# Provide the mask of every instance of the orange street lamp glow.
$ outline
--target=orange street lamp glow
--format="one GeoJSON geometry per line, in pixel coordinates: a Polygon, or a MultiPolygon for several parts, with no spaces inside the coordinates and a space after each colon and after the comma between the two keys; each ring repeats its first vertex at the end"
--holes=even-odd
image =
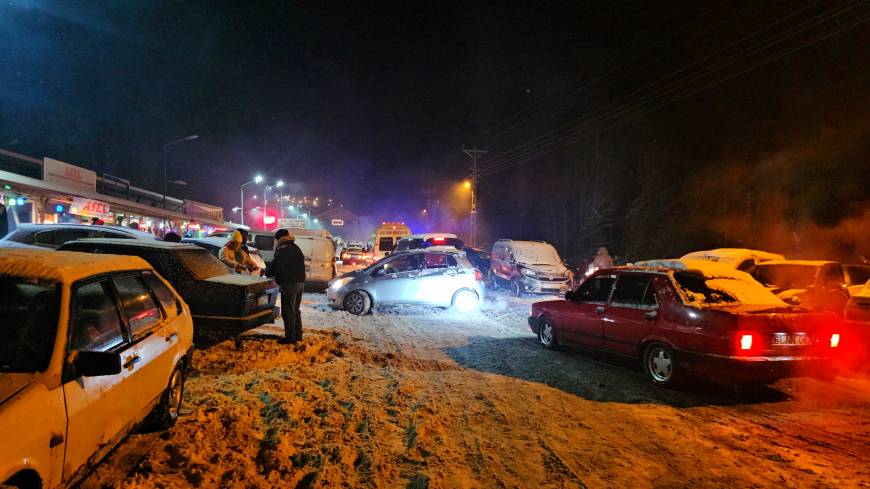
{"type": "Polygon", "coordinates": [[[470,190],[472,186],[471,181],[467,180],[463,182],[463,187],[466,189],[470,190]]]}

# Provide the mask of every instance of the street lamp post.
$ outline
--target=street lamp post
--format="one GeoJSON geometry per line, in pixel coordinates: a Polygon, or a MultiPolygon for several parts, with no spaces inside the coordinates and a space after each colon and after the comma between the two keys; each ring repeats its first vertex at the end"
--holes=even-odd
{"type": "Polygon", "coordinates": [[[240,190],[240,220],[242,225],[244,225],[244,187],[250,184],[255,183],[259,184],[263,178],[261,175],[256,175],[254,179],[241,185],[240,190]]]}
{"type": "Polygon", "coordinates": [[[167,148],[174,145],[182,143],[182,142],[194,140],[199,138],[199,136],[195,134],[192,134],[179,139],[174,141],[169,142],[163,145],[163,198],[162,200],[163,208],[166,209],[167,185],[168,181],[167,176],[167,148]]]}
{"type": "MultiPolygon", "coordinates": [[[[264,199],[263,204],[263,224],[264,230],[266,227],[266,219],[268,206],[267,191],[273,187],[269,185],[265,185],[263,191],[263,195],[264,199]]],[[[283,180],[279,179],[274,186],[277,188],[282,188],[284,184],[283,180]]],[[[281,206],[280,199],[278,204],[279,208],[280,213],[281,206]]]]}

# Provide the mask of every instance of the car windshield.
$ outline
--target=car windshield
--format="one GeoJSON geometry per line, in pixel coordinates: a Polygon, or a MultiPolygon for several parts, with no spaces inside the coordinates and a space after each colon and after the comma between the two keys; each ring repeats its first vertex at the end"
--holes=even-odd
{"type": "Polygon", "coordinates": [[[787,306],[783,301],[759,283],[749,279],[745,280],[731,277],[710,277],[694,272],[675,272],[674,279],[687,304],[698,307],[709,306],[723,306],[743,304],[748,305],[761,305],[779,307],[787,306]]]}
{"type": "Polygon", "coordinates": [[[198,279],[202,280],[221,275],[225,275],[230,273],[225,265],[214,256],[205,250],[185,250],[177,252],[177,254],[184,267],[194,275],[198,279]]]}
{"type": "Polygon", "coordinates": [[[815,282],[817,267],[812,265],[792,264],[761,264],[757,266],[754,276],[757,280],[766,286],[781,289],[799,289],[812,287],[815,282]]]}
{"type": "Polygon", "coordinates": [[[60,288],[57,283],[8,275],[0,275],[0,371],[6,372],[29,373],[45,370],[50,360],[58,323],[60,288]]]}
{"type": "Polygon", "coordinates": [[[517,261],[521,263],[533,265],[559,265],[561,260],[555,248],[551,245],[547,243],[527,242],[521,243],[514,243],[513,247],[514,255],[517,261]]]}

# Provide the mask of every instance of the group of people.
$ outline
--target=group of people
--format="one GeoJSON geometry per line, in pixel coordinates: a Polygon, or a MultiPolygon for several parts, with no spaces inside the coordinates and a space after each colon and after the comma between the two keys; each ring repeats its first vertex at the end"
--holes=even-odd
{"type": "MultiPolygon", "coordinates": [[[[301,303],[305,280],[305,264],[303,252],[295,242],[295,237],[286,229],[279,229],[274,235],[276,243],[272,262],[266,266],[265,275],[273,278],[279,286],[281,295],[281,311],[286,337],[278,342],[286,344],[295,343],[302,340],[301,303]]],[[[238,273],[260,274],[260,269],[251,257],[247,246],[248,232],[241,229],[233,232],[227,242],[220,251],[219,259],[238,273]]]]}

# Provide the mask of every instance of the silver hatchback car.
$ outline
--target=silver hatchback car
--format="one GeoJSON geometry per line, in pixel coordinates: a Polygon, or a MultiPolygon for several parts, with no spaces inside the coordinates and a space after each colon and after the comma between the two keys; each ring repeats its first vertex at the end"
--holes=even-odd
{"type": "Polygon", "coordinates": [[[453,307],[462,312],[474,310],[484,298],[483,275],[471,264],[462,251],[449,247],[433,247],[395,253],[384,258],[364,269],[350,272],[332,280],[327,288],[327,301],[333,309],[343,309],[355,315],[362,315],[370,311],[373,305],[404,304],[417,304],[453,307]]]}

